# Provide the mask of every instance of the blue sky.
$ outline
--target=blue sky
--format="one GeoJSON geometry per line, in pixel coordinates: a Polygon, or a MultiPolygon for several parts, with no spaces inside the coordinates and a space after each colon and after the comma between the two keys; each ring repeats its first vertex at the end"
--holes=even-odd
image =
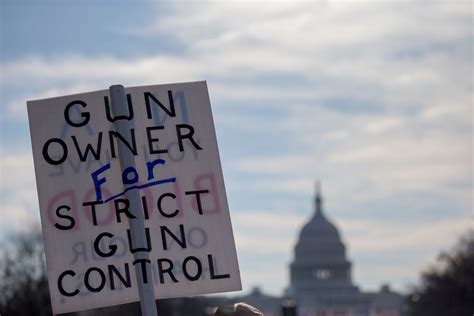
{"type": "Polygon", "coordinates": [[[178,1],[170,2],[104,1],[99,4],[92,1],[1,1],[1,113],[0,236],[28,229],[40,223],[26,110],[26,100],[97,90],[118,83],[129,86],[207,79],[245,291],[258,284],[268,293],[280,294],[288,283],[288,268],[299,229],[313,212],[314,182],[319,178],[323,184],[326,213],[340,229],[353,265],[353,280],[365,290],[375,290],[385,281],[403,291],[416,282],[419,272],[433,262],[438,252],[451,246],[460,234],[473,226],[472,168],[472,3],[468,1],[341,2],[337,1],[289,2],[225,2],[178,1]]]}

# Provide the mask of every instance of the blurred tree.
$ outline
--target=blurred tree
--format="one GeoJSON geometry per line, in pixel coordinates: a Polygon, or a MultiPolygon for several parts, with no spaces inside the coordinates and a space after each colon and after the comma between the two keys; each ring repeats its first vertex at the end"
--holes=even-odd
{"type": "Polygon", "coordinates": [[[15,235],[0,244],[0,315],[51,315],[51,308],[48,285],[45,270],[45,262],[44,258],[42,238],[40,233],[37,231],[33,233],[15,235]]]}
{"type": "Polygon", "coordinates": [[[472,316],[474,313],[474,230],[469,230],[460,240],[457,246],[449,253],[445,252],[441,253],[438,259],[438,264],[422,274],[422,280],[421,285],[414,289],[409,296],[408,303],[408,315],[413,316],[428,316],[467,315],[472,316]]]}

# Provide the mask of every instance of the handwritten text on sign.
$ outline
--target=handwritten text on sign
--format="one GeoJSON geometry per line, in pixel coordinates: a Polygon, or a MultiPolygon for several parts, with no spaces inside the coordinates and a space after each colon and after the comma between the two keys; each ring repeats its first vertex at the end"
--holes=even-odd
{"type": "Polygon", "coordinates": [[[127,104],[122,113],[113,113],[108,90],[28,102],[28,108],[50,289],[54,313],[61,313],[138,301],[137,278],[154,284],[156,299],[234,290],[241,289],[239,272],[206,82],[189,83],[126,88],[127,104]],[[137,219],[138,212],[145,220],[145,245],[134,244],[128,223],[137,219]],[[120,165],[119,151],[124,151],[133,157],[133,165],[124,167],[120,165]],[[119,132],[115,127],[119,121],[127,121],[130,128],[119,132]],[[139,193],[138,203],[134,203],[126,197],[131,190],[139,193]],[[133,253],[148,252],[149,259],[134,259],[133,253]],[[134,273],[137,266],[141,273],[134,273]]]}

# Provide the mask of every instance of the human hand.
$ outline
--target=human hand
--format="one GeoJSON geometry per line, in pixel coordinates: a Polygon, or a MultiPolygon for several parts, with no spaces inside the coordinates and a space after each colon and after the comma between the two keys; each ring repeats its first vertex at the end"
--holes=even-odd
{"type": "Polygon", "coordinates": [[[219,307],[216,312],[214,316],[264,316],[264,314],[259,310],[254,307],[249,305],[245,303],[237,303],[233,305],[228,305],[219,307]]]}

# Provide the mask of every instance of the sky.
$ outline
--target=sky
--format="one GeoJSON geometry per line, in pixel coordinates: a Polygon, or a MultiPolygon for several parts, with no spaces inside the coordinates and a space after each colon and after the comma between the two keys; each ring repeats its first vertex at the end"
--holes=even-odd
{"type": "Polygon", "coordinates": [[[27,100],[105,89],[114,83],[129,86],[207,80],[219,146],[244,290],[248,291],[258,284],[266,294],[280,295],[289,284],[288,265],[291,261],[299,230],[314,212],[315,182],[321,180],[326,215],[339,229],[353,265],[353,280],[362,290],[373,291],[386,282],[399,291],[406,292],[418,281],[420,272],[432,264],[440,251],[450,248],[462,233],[474,226],[473,197],[473,10],[471,1],[292,1],[266,2],[244,1],[219,2],[189,1],[156,2],[140,1],[59,1],[1,0],[0,112],[1,140],[0,197],[0,238],[39,226],[39,214],[26,106],[27,100]]]}

